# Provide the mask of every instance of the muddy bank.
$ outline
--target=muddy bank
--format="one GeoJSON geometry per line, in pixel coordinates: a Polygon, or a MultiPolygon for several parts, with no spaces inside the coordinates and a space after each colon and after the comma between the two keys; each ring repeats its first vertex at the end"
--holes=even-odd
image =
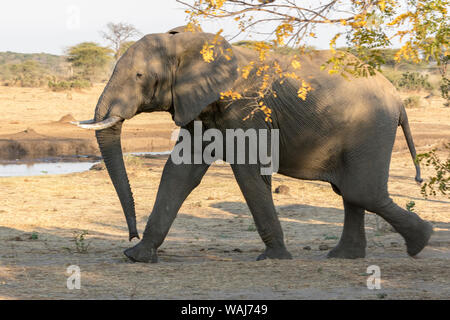
{"type": "Polygon", "coordinates": [[[60,138],[41,135],[32,129],[28,129],[20,133],[10,136],[4,137],[0,137],[0,158],[4,160],[8,160],[32,158],[39,158],[52,157],[66,155],[85,155],[96,154],[98,149],[92,141],[85,139],[80,139],[60,138]]]}
{"type": "MultiPolygon", "coordinates": [[[[23,131],[14,134],[0,135],[0,160],[30,159],[43,158],[62,156],[73,156],[82,155],[99,156],[99,151],[94,132],[90,131],[84,131],[69,123],[76,120],[73,116],[69,114],[64,116],[58,121],[36,125],[23,131]],[[42,134],[41,132],[50,133],[48,134],[42,134]]],[[[149,152],[170,150],[173,146],[173,141],[170,140],[173,129],[170,127],[163,128],[141,129],[129,126],[123,131],[122,142],[124,152],[149,152]]]]}

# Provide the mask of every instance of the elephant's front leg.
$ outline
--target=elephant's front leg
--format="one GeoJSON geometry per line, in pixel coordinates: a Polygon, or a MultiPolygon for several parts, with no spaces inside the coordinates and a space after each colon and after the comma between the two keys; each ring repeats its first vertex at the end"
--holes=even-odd
{"type": "Polygon", "coordinates": [[[157,249],[163,242],[183,202],[191,192],[201,181],[209,166],[206,164],[174,164],[169,156],[164,168],[154,207],[148,221],[143,235],[143,239],[135,246],[124,251],[124,254],[131,260],[135,262],[157,262],[157,249]]]}
{"type": "Polygon", "coordinates": [[[291,259],[292,257],[285,247],[282,230],[273,202],[271,188],[271,176],[262,176],[259,165],[237,165],[232,165],[232,167],[235,177],[253,216],[258,233],[266,246],[266,250],[256,260],[262,260],[267,258],[278,259],[291,259]]]}

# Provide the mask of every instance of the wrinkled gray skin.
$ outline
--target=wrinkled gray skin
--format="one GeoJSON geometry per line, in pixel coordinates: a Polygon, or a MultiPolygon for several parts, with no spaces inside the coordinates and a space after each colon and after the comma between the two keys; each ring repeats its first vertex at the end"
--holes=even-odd
{"type": "MultiPolygon", "coordinates": [[[[392,85],[381,75],[349,81],[338,75],[330,75],[319,68],[329,57],[329,52],[316,52],[303,56],[299,76],[309,82],[314,89],[304,101],[297,97],[299,82],[289,79],[281,85],[277,81],[272,87],[279,97],[268,96],[264,98],[265,104],[272,109],[272,122],[266,122],[263,112],[257,112],[247,121],[242,120],[254,108],[248,106],[246,101],[238,100],[230,104],[220,99],[220,93],[233,88],[242,89],[256,80],[251,77],[246,81],[238,75],[237,68],[245,66],[252,60],[257,60],[255,53],[248,49],[232,47],[234,54],[230,62],[221,55],[209,64],[202,60],[200,52],[206,40],[213,40],[213,34],[183,32],[178,28],[166,34],[151,34],[144,37],[131,47],[119,61],[96,107],[94,120],[98,122],[113,116],[126,120],[142,112],[167,111],[171,113],[176,124],[193,132],[193,120],[202,120],[204,130],[211,128],[237,128],[280,129],[280,158],[279,173],[293,178],[325,181],[330,183],[334,191],[343,197],[345,212],[343,233],[337,246],[329,252],[328,257],[345,258],[361,258],[365,256],[366,239],[364,229],[364,210],[378,214],[391,224],[405,239],[408,254],[414,256],[426,246],[432,232],[431,225],[412,212],[406,211],[393,202],[388,193],[387,187],[390,159],[397,128],[401,125],[414,159],[415,151],[405,110],[392,85]]],[[[164,168],[155,204],[140,242],[123,253],[134,262],[156,262],[158,248],[163,242],[183,202],[193,189],[198,186],[209,166],[205,164],[174,164],[170,157],[164,168]]],[[[260,165],[235,164],[231,167],[252,214],[258,231],[266,247],[258,258],[290,259],[291,255],[286,249],[281,228],[272,199],[271,176],[260,176],[260,165]]],[[[135,218],[134,201],[123,162],[120,140],[122,121],[110,128],[96,131],[96,136],[110,176],[120,199],[128,224],[130,239],[138,236],[135,218]]],[[[223,49],[232,48],[222,38],[223,49]]],[[[416,164],[416,180],[420,181],[420,172],[416,164]]]]}

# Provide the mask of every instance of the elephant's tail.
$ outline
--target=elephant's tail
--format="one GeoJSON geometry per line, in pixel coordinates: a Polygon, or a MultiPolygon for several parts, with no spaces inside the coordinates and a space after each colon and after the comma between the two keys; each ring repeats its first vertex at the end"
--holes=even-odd
{"type": "Polygon", "coordinates": [[[421,177],[421,173],[419,164],[416,159],[416,151],[409,124],[407,114],[405,109],[402,105],[401,110],[401,112],[399,121],[399,125],[401,125],[404,134],[406,139],[409,150],[415,165],[416,173],[415,180],[419,183],[423,182],[423,179],[421,177]]]}

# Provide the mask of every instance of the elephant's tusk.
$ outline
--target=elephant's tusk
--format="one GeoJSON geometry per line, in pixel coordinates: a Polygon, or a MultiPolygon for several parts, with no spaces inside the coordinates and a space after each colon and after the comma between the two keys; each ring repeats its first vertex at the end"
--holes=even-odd
{"type": "Polygon", "coordinates": [[[123,120],[121,117],[116,116],[112,116],[100,122],[95,123],[93,120],[82,121],[74,123],[75,124],[79,127],[83,128],[84,129],[97,130],[101,130],[109,128],[113,126],[117,123],[123,120]]]}
{"type": "Polygon", "coordinates": [[[89,119],[91,120],[79,121],[71,121],[70,123],[74,125],[78,125],[77,126],[81,124],[91,124],[95,123],[94,119],[89,119]]]}

